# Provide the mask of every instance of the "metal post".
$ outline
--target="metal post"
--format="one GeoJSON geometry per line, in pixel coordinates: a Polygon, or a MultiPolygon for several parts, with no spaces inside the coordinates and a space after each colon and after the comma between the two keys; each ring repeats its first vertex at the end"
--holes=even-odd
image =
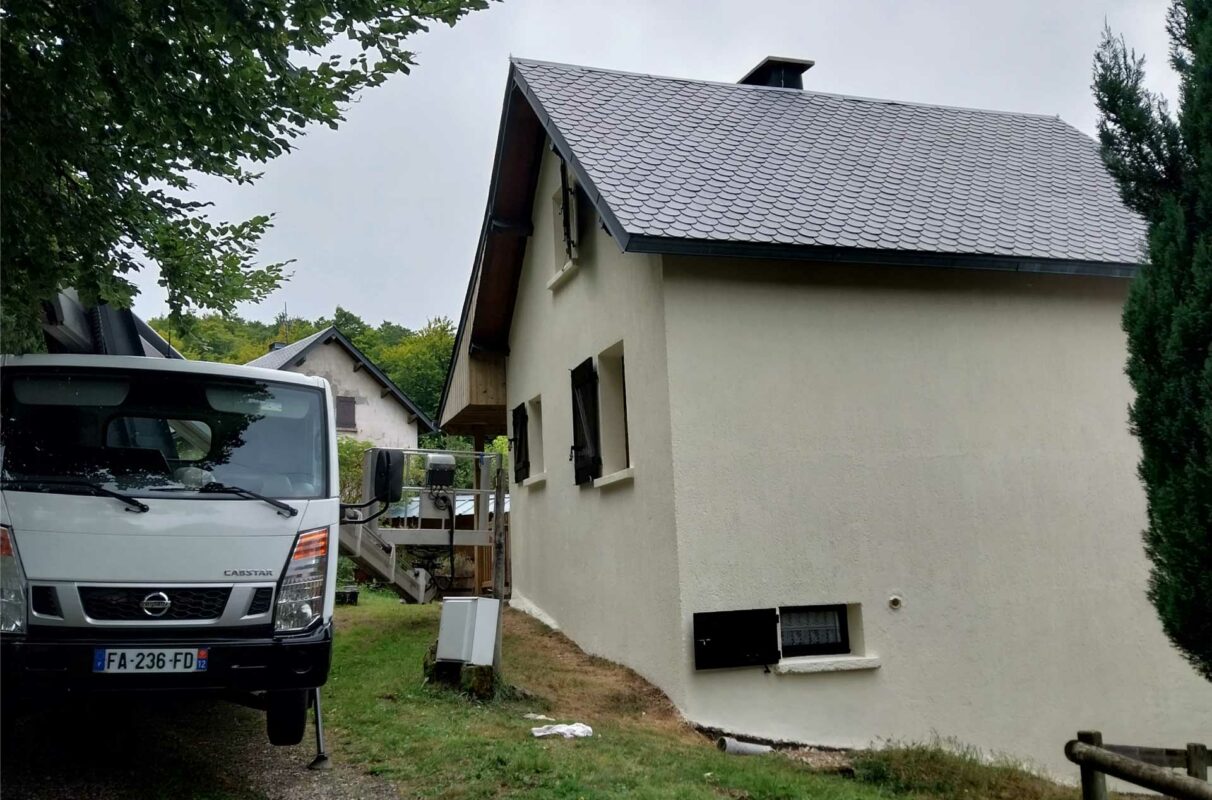
{"type": "Polygon", "coordinates": [[[1208,748],[1203,744],[1190,742],[1187,746],[1187,776],[1204,781],[1208,781],[1208,769],[1209,763],[1208,748]]]}
{"type": "MultiPolygon", "coordinates": [[[[483,473],[482,462],[485,457],[485,434],[483,428],[477,427],[473,435],[473,449],[476,453],[473,465],[473,488],[477,490],[483,489],[483,473]]],[[[481,548],[473,548],[473,584],[472,597],[481,597],[483,584],[483,560],[480,556],[481,548]]],[[[477,493],[473,502],[473,523],[476,530],[483,530],[483,509],[484,503],[481,496],[477,493]]]]}
{"type": "Polygon", "coordinates": [[[501,668],[501,655],[505,594],[505,562],[504,520],[505,516],[504,503],[504,491],[505,483],[504,458],[500,455],[496,455],[496,467],[493,524],[493,595],[499,602],[497,622],[497,631],[493,662],[494,671],[499,677],[501,668]]]}
{"type": "MultiPolygon", "coordinates": [[[[1108,800],[1108,794],[1106,786],[1105,775],[1094,767],[1083,763],[1080,768],[1082,800],[1108,800]]],[[[1077,740],[1081,743],[1096,747],[1102,747],[1103,743],[1101,732],[1097,731],[1078,731],[1077,740]]]]}
{"type": "Polygon", "coordinates": [[[320,691],[318,687],[312,690],[312,697],[314,705],[314,712],[316,743],[316,756],[307,768],[315,770],[326,770],[331,768],[331,763],[326,752],[324,739],[320,691]]]}

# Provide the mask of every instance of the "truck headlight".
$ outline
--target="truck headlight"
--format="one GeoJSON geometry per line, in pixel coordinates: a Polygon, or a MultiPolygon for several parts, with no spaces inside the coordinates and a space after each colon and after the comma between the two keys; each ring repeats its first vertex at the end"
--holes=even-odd
{"type": "Polygon", "coordinates": [[[301,533],[297,538],[280,585],[274,620],[275,632],[291,632],[305,629],[322,616],[326,583],[329,529],[323,528],[301,533]]]}
{"type": "Polygon", "coordinates": [[[0,525],[0,632],[9,633],[24,633],[26,628],[27,612],[27,586],[25,576],[11,528],[6,525],[0,525]]]}

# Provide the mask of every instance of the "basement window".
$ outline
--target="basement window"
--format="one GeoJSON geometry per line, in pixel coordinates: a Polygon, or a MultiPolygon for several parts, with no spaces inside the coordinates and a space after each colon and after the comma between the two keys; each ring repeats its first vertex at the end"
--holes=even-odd
{"type": "Polygon", "coordinates": [[[631,466],[630,462],[627,409],[624,346],[621,341],[601,353],[598,358],[600,431],[602,470],[607,476],[627,469],[631,466]]]}
{"type": "Polygon", "coordinates": [[[777,675],[812,674],[880,669],[880,657],[865,652],[860,603],[725,611],[693,613],[693,633],[695,670],[742,667],[764,666],[777,675]]]}
{"type": "Polygon", "coordinates": [[[784,657],[846,654],[851,653],[847,608],[843,603],[838,605],[783,607],[779,609],[779,616],[781,636],[781,650],[784,657]]]}
{"type": "Polygon", "coordinates": [[[336,399],[336,428],[342,430],[356,430],[356,401],[354,397],[348,396],[338,396],[336,399]]]}

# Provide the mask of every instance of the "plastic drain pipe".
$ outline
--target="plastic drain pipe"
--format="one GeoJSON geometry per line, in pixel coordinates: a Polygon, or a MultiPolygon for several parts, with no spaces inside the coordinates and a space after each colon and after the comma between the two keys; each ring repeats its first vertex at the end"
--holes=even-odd
{"type": "Polygon", "coordinates": [[[753,742],[742,741],[732,737],[723,736],[719,738],[716,743],[719,750],[726,753],[737,755],[757,755],[771,752],[774,749],[770,746],[753,742]]]}

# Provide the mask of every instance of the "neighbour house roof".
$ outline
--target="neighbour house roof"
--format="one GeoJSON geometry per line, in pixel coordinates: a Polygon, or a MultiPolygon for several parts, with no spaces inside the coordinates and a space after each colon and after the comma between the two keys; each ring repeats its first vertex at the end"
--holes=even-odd
{"type": "MultiPolygon", "coordinates": [[[[624,252],[767,258],[818,263],[827,261],[1130,277],[1144,258],[1145,224],[1123,205],[1093,140],[1056,117],[906,103],[784,88],[680,79],[512,58],[483,227],[463,309],[455,352],[506,352],[544,142],[549,141],[585,193],[610,235],[624,252]]],[[[453,366],[441,402],[445,409],[453,366]]]]}
{"type": "Polygon", "coordinates": [[[336,330],[330,326],[309,336],[279,348],[271,350],[267,353],[246,363],[246,365],[269,369],[282,369],[302,355],[319,341],[336,330]]]}
{"type": "Polygon", "coordinates": [[[246,366],[283,370],[289,367],[302,365],[311,349],[318,345],[334,342],[342,346],[356,362],[384,387],[384,392],[393,396],[416,417],[421,432],[433,432],[437,427],[424,411],[405,393],[365,354],[334,326],[329,326],[323,330],[285,346],[271,351],[247,363],[246,366]]]}

